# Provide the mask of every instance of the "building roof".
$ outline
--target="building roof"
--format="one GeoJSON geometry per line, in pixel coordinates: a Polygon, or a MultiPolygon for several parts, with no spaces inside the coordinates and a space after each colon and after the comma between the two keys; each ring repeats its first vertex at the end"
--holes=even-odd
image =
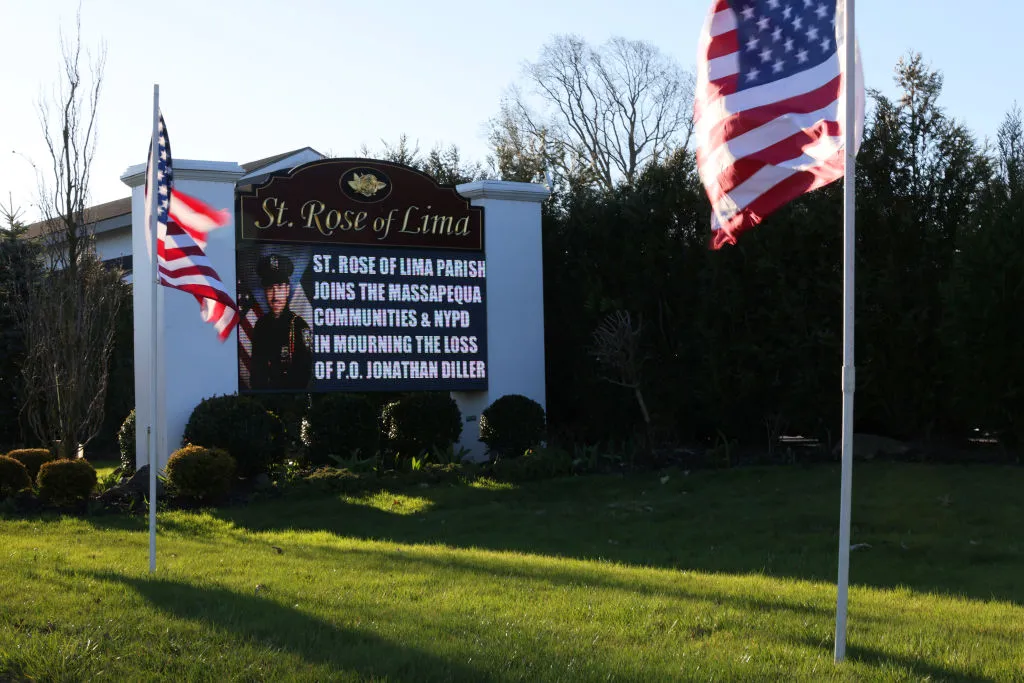
{"type": "MultiPolygon", "coordinates": [[[[104,220],[131,213],[131,196],[85,208],[85,223],[94,225],[104,220]]],[[[307,150],[320,154],[316,150],[307,146],[261,159],[241,164],[242,169],[248,174],[286,158],[307,150]]],[[[45,220],[27,225],[26,237],[37,237],[41,235],[47,222],[45,220]]]]}
{"type": "MultiPolygon", "coordinates": [[[[85,223],[90,224],[95,224],[101,221],[131,212],[131,197],[126,197],[90,207],[85,208],[85,223]]],[[[47,221],[43,220],[27,225],[26,237],[37,237],[42,234],[47,221]]]]}
{"type": "Polygon", "coordinates": [[[317,151],[307,146],[262,159],[246,163],[240,164],[247,175],[259,169],[272,164],[283,159],[307,150],[320,154],[317,151]]]}

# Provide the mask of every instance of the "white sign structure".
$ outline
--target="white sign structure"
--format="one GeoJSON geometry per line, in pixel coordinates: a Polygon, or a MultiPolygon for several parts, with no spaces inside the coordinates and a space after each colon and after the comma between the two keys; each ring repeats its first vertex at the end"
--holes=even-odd
{"type": "MultiPolygon", "coordinates": [[[[478,419],[481,412],[495,400],[506,394],[522,394],[546,407],[541,219],[541,204],[550,194],[543,185],[500,181],[479,181],[456,186],[458,193],[486,212],[485,254],[487,273],[487,390],[451,393],[465,419],[459,446],[469,450],[471,460],[484,460],[486,447],[479,441],[478,419]]],[[[183,292],[159,286],[157,311],[152,310],[154,280],[146,235],[144,197],[145,163],[128,168],[121,178],[132,190],[132,252],[136,255],[133,274],[136,422],[141,425],[150,423],[151,367],[156,364],[156,423],[160,425],[156,459],[161,470],[172,452],[180,446],[183,432],[194,407],[205,398],[239,392],[239,366],[237,330],[222,344],[208,323],[203,322],[195,298],[183,292]],[[151,333],[154,312],[158,341],[151,333]]],[[[230,210],[234,219],[236,183],[245,173],[238,163],[174,159],[175,186],[214,207],[230,210]]],[[[231,226],[210,232],[206,252],[224,283],[236,283],[236,232],[231,226]]],[[[136,461],[140,467],[146,463],[146,433],[136,430],[136,461]]]]}

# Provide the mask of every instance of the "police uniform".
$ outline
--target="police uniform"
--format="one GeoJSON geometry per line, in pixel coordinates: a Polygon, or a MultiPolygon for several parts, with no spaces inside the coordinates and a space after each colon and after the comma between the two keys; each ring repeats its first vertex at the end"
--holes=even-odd
{"type": "MultiPolygon", "coordinates": [[[[252,335],[251,385],[253,389],[302,389],[308,387],[312,368],[312,332],[305,320],[287,308],[288,304],[277,318],[270,309],[256,322],[252,335]]],[[[263,288],[267,288],[277,283],[288,282],[295,268],[288,256],[272,254],[260,259],[256,267],[263,288]]]]}

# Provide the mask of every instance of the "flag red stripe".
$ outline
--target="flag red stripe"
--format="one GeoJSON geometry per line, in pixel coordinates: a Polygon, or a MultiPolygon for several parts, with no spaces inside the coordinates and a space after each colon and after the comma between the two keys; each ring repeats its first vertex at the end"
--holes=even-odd
{"type": "Polygon", "coordinates": [[[808,171],[799,172],[777,184],[757,198],[718,230],[714,231],[712,248],[718,249],[727,244],[735,244],[737,235],[750,229],[761,223],[766,216],[791,201],[807,193],[831,183],[842,177],[844,170],[843,151],[839,153],[824,162],[820,168],[814,172],[808,171]]]}
{"type": "Polygon", "coordinates": [[[187,259],[198,256],[201,257],[205,256],[205,252],[197,246],[182,247],[168,247],[163,240],[158,243],[158,256],[166,261],[173,261],[181,259],[187,259]]]}
{"type": "MultiPolygon", "coordinates": [[[[175,284],[173,288],[188,292],[195,296],[207,299],[212,299],[223,302],[226,305],[234,307],[234,303],[229,295],[225,292],[213,288],[207,285],[197,284],[175,284]]],[[[161,277],[161,283],[168,287],[172,285],[161,277]]]]}
{"type": "Polygon", "coordinates": [[[708,104],[712,104],[717,100],[735,93],[739,88],[739,74],[734,74],[731,76],[727,76],[714,80],[708,84],[707,93],[702,101],[706,103],[700,106],[696,113],[695,118],[699,120],[701,111],[708,109],[708,104]]]}
{"type": "Polygon", "coordinates": [[[736,53],[738,48],[738,30],[732,30],[712,38],[708,47],[707,55],[707,59],[710,60],[736,53]]]}
{"type": "Polygon", "coordinates": [[[201,217],[207,218],[213,223],[222,225],[226,223],[229,218],[229,211],[214,209],[203,202],[185,193],[175,190],[173,192],[174,198],[179,201],[187,208],[201,217]]]}
{"type": "Polygon", "coordinates": [[[219,284],[219,279],[216,271],[211,266],[194,264],[177,268],[171,268],[163,266],[159,267],[160,273],[170,279],[174,279],[191,276],[205,276],[219,284]]]}
{"type": "MultiPolygon", "coordinates": [[[[246,372],[251,374],[251,355],[242,341],[249,341],[254,329],[253,324],[249,321],[248,316],[240,317],[239,326],[239,354],[246,372]]],[[[254,302],[251,309],[257,320],[263,315],[259,304],[254,302]]]]}
{"type": "MultiPolygon", "coordinates": [[[[230,334],[237,320],[237,314],[234,308],[219,304],[214,309],[220,311],[220,314],[213,316],[207,321],[213,324],[220,340],[223,342],[230,334]]],[[[204,304],[200,301],[201,308],[204,304]]]]}
{"type": "Polygon", "coordinates": [[[226,308],[224,303],[218,301],[213,304],[209,313],[210,318],[219,320],[224,314],[226,308]]]}
{"type": "Polygon", "coordinates": [[[760,170],[768,166],[778,165],[802,156],[805,147],[814,143],[822,136],[830,137],[842,135],[838,121],[823,122],[810,131],[801,131],[788,138],[757,152],[744,156],[722,170],[716,178],[716,184],[708,189],[709,200],[714,204],[725,194],[740,186],[760,170]]]}
{"type": "Polygon", "coordinates": [[[245,331],[247,336],[251,336],[254,329],[254,325],[249,321],[247,317],[242,317],[240,321],[240,326],[242,326],[245,331]]]}
{"type": "Polygon", "coordinates": [[[817,111],[836,101],[840,93],[841,78],[837,76],[826,85],[804,94],[759,107],[726,116],[709,129],[705,140],[701,145],[702,149],[711,150],[735,138],[750,132],[787,114],[805,114],[817,111]]]}

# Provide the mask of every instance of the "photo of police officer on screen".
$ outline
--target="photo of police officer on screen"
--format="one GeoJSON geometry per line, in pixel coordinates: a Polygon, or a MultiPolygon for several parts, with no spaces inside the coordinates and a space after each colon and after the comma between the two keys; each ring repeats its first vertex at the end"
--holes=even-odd
{"type": "Polygon", "coordinates": [[[294,270],[294,263],[285,255],[272,253],[260,258],[257,264],[257,273],[267,301],[267,312],[255,324],[252,335],[251,387],[255,390],[266,389],[303,389],[309,386],[312,370],[312,333],[306,321],[288,308],[292,292],[290,278],[294,270]]]}

